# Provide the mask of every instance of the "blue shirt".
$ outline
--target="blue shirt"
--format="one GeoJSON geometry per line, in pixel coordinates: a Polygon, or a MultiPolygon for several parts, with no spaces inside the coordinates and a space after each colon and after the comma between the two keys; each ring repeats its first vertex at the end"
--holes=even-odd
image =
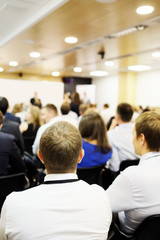
{"type": "Polygon", "coordinates": [[[96,151],[97,147],[97,145],[94,145],[83,140],[82,141],[82,146],[85,152],[85,154],[81,162],[76,166],[79,168],[84,168],[98,166],[104,164],[111,158],[112,152],[113,151],[111,151],[107,153],[102,153],[100,148],[98,151],[96,151]]]}

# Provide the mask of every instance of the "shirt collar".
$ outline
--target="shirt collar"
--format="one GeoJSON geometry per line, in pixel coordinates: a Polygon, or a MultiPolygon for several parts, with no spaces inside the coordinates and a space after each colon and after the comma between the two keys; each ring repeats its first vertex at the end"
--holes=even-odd
{"type": "Polygon", "coordinates": [[[63,180],[66,179],[64,180],[69,179],[78,179],[78,178],[77,174],[73,173],[65,173],[63,174],[47,174],[45,177],[44,181],[57,180],[63,180]]]}
{"type": "Polygon", "coordinates": [[[151,158],[160,157],[160,152],[149,152],[145,154],[141,157],[140,162],[140,163],[145,161],[146,160],[151,158]]]}

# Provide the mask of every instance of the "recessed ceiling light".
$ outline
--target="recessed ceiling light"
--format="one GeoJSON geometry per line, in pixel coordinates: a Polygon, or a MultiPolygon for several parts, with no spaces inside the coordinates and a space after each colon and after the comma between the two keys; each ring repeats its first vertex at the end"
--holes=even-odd
{"type": "Polygon", "coordinates": [[[78,42],[78,38],[71,36],[70,37],[66,37],[65,40],[66,43],[73,44],[78,42]]]}
{"type": "Polygon", "coordinates": [[[102,76],[107,76],[109,74],[105,71],[94,71],[90,72],[90,75],[93,76],[97,76],[101,77],[102,76]]]}
{"type": "Polygon", "coordinates": [[[2,67],[0,67],[0,72],[3,72],[4,70],[4,68],[2,67]]]}
{"type": "Polygon", "coordinates": [[[145,65],[135,65],[131,66],[128,66],[128,69],[134,71],[145,71],[150,69],[152,67],[145,65]]]}
{"type": "Polygon", "coordinates": [[[112,61],[106,61],[105,64],[106,66],[110,67],[114,66],[114,62],[112,61]]]}
{"type": "Polygon", "coordinates": [[[80,67],[74,67],[73,71],[74,69],[74,72],[82,72],[82,68],[80,67]]]}
{"type": "Polygon", "coordinates": [[[154,52],[153,54],[152,52],[152,57],[156,58],[160,58],[160,52],[154,52]]]}
{"type": "Polygon", "coordinates": [[[55,71],[50,74],[53,76],[59,76],[61,74],[57,71],[55,71]]]}
{"type": "Polygon", "coordinates": [[[10,61],[9,64],[9,66],[15,66],[13,67],[18,66],[18,62],[16,61],[10,61]]]}
{"type": "Polygon", "coordinates": [[[30,52],[30,57],[35,58],[36,58],[40,57],[40,53],[38,52],[30,52]]]}
{"type": "Polygon", "coordinates": [[[140,6],[142,7],[138,7],[136,10],[137,13],[143,15],[152,13],[154,11],[154,7],[150,6],[140,6]]]}

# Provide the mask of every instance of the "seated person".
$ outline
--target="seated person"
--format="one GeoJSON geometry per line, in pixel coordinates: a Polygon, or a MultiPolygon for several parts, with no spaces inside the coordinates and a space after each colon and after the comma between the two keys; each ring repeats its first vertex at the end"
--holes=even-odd
{"type": "Polygon", "coordinates": [[[41,114],[40,111],[39,107],[32,105],[30,105],[27,110],[26,115],[26,121],[20,124],[20,130],[22,134],[24,142],[25,150],[27,152],[32,155],[32,146],[36,136],[36,134],[39,128],[42,124],[41,114]]]}
{"type": "MultiPolygon", "coordinates": [[[[1,131],[7,133],[14,135],[15,139],[15,141],[22,156],[23,156],[24,150],[24,144],[22,135],[19,129],[19,124],[13,121],[9,120],[5,118],[4,117],[4,121],[1,131]]],[[[6,112],[8,108],[8,100],[4,97],[0,97],[0,109],[3,115],[5,116],[6,112]]]]}
{"type": "MultiPolygon", "coordinates": [[[[4,176],[21,172],[25,172],[25,167],[24,162],[15,143],[15,138],[14,136],[10,134],[4,133],[0,131],[0,176],[4,176]]],[[[4,117],[0,110],[0,129],[2,128],[4,117]]]]}
{"type": "Polygon", "coordinates": [[[140,160],[139,165],[129,167],[123,171],[118,176],[112,184],[106,191],[109,196],[113,213],[118,213],[119,222],[122,230],[128,233],[133,233],[140,223],[148,216],[156,214],[160,214],[160,191],[158,190],[160,185],[160,121],[160,114],[155,112],[150,111],[140,114],[139,117],[135,120],[135,124],[133,132],[133,141],[134,147],[136,154],[141,156],[140,160]]]}
{"type": "Polygon", "coordinates": [[[120,163],[125,160],[134,160],[140,158],[135,153],[132,140],[132,134],[133,124],[131,121],[133,113],[133,109],[131,105],[127,103],[122,103],[117,106],[117,107],[115,119],[113,119],[112,123],[107,133],[109,142],[112,148],[113,152],[111,159],[109,163],[109,169],[117,173],[120,169],[120,163]]]}
{"type": "Polygon", "coordinates": [[[104,165],[105,165],[107,161],[111,158],[112,152],[110,145],[109,145],[106,133],[106,127],[102,118],[96,111],[91,110],[87,110],[85,114],[82,117],[79,126],[79,130],[81,134],[83,147],[85,154],[81,162],[81,163],[78,164],[78,168],[83,168],[99,166],[103,164],[104,165]]]}
{"type": "Polygon", "coordinates": [[[82,147],[82,140],[79,131],[74,126],[67,122],[61,121],[55,123],[46,129],[42,135],[40,142],[40,148],[38,152],[39,157],[46,167],[47,175],[43,184],[21,192],[13,192],[7,197],[2,208],[0,224],[0,239],[24,240],[35,239],[33,240],[55,239],[74,239],[78,240],[83,239],[87,240],[92,239],[98,240],[107,239],[108,232],[112,218],[110,206],[107,195],[103,189],[97,185],[90,185],[83,181],[77,179],[76,170],[77,162],[80,162],[84,154],[82,147]]]}

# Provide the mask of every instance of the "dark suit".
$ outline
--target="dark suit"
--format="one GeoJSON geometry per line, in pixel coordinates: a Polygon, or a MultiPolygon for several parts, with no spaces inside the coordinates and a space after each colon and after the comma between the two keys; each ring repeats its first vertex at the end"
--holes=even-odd
{"type": "Polygon", "coordinates": [[[15,136],[15,141],[20,151],[21,155],[23,155],[24,149],[24,144],[22,135],[19,129],[19,124],[15,122],[5,119],[4,120],[4,121],[1,131],[7,133],[11,134],[15,136]]]}
{"type": "Polygon", "coordinates": [[[24,162],[15,143],[15,138],[13,135],[1,132],[0,133],[0,176],[17,173],[21,172],[25,172],[25,167],[24,162]]]}
{"type": "Polygon", "coordinates": [[[20,124],[21,122],[20,118],[15,116],[15,115],[9,112],[6,112],[5,117],[6,119],[16,122],[20,124]]]}

